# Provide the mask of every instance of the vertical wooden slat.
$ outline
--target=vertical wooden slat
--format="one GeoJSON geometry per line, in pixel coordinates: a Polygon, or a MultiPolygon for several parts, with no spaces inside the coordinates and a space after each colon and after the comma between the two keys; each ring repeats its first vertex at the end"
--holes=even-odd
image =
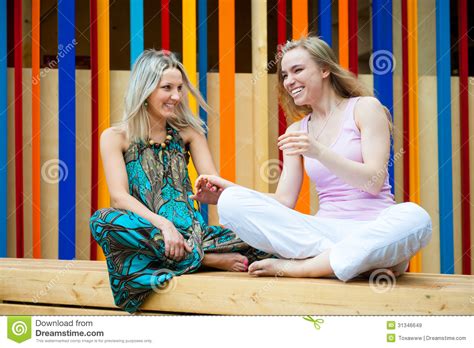
{"type": "MultiPolygon", "coordinates": [[[[381,102],[385,106],[389,109],[391,115],[393,115],[393,71],[395,62],[393,54],[392,29],[392,0],[374,0],[372,4],[373,51],[371,60],[372,64],[371,66],[374,78],[374,91],[375,95],[381,102]]],[[[390,148],[390,157],[388,170],[389,172],[389,177],[392,193],[395,193],[394,182],[394,161],[393,145],[390,148]]]]}
{"type": "Polygon", "coordinates": [[[318,16],[319,20],[317,24],[318,24],[318,30],[320,38],[326,42],[330,46],[332,46],[332,0],[320,0],[318,6],[318,16]]]}
{"type": "Polygon", "coordinates": [[[292,0],[292,29],[293,33],[292,35],[293,39],[298,39],[307,35],[308,33],[308,5],[307,0],[292,0]]]}
{"type": "Polygon", "coordinates": [[[269,155],[269,146],[268,137],[269,133],[268,90],[267,57],[267,1],[259,0],[252,0],[251,16],[252,20],[252,47],[253,101],[252,114],[253,114],[254,148],[254,181],[255,189],[261,192],[269,192],[269,182],[267,178],[263,177],[261,168],[272,165],[268,163],[269,155]]]}
{"type": "Polygon", "coordinates": [[[24,256],[24,214],[23,173],[23,120],[22,75],[22,70],[23,66],[22,59],[23,54],[22,47],[22,0],[14,0],[14,55],[15,77],[15,158],[15,194],[16,234],[16,257],[21,258],[24,256]]]}
{"type": "MultiPolygon", "coordinates": [[[[409,98],[409,127],[410,139],[409,152],[410,164],[409,168],[410,172],[409,178],[410,182],[410,201],[420,204],[419,161],[419,136],[418,113],[418,44],[417,21],[417,3],[409,1],[407,8],[408,38],[408,48],[409,98]]],[[[419,253],[412,258],[410,265],[410,272],[421,272],[421,254],[419,253]]]]}
{"type": "Polygon", "coordinates": [[[143,21],[144,23],[143,14],[143,0],[130,0],[130,62],[130,66],[133,67],[134,62],[142,52],[144,48],[144,34],[143,21]]]}
{"type": "MultiPolygon", "coordinates": [[[[97,9],[98,19],[97,21],[98,27],[98,94],[99,136],[106,128],[110,127],[110,65],[109,58],[110,54],[109,17],[109,0],[98,0],[98,5],[97,9]]],[[[110,207],[110,199],[101,158],[99,155],[98,178],[99,187],[98,196],[98,208],[110,207]]],[[[97,260],[105,260],[102,250],[99,248],[97,260]]]]}
{"type": "Polygon", "coordinates": [[[170,22],[169,1],[171,0],[161,0],[161,35],[162,49],[169,50],[170,50],[170,22]]]}
{"type": "MultiPolygon", "coordinates": [[[[278,0],[277,7],[277,41],[278,45],[284,45],[287,39],[286,20],[286,0],[278,0]]],[[[280,105],[278,105],[278,121],[279,119],[278,128],[278,135],[281,135],[285,133],[287,127],[287,123],[285,115],[280,105]]],[[[282,169],[283,157],[283,152],[280,150],[278,150],[279,154],[280,165],[280,169],[282,169]]]]}
{"type": "Polygon", "coordinates": [[[349,33],[349,70],[357,75],[358,73],[358,0],[351,0],[349,3],[349,25],[348,29],[349,33]]]}
{"type": "Polygon", "coordinates": [[[40,114],[40,0],[33,0],[32,3],[32,219],[33,241],[33,258],[41,258],[41,204],[40,193],[41,179],[40,156],[41,137],[40,114]]]}
{"type": "MultiPolygon", "coordinates": [[[[197,40],[196,25],[196,0],[182,0],[182,27],[183,49],[183,64],[188,74],[191,84],[195,86],[197,81],[197,69],[196,44],[197,40]]],[[[197,178],[197,172],[191,157],[188,167],[189,176],[193,184],[197,178]]],[[[188,96],[191,110],[196,116],[198,111],[197,102],[193,96],[189,92],[188,96]]]]}
{"type": "MultiPolygon", "coordinates": [[[[292,32],[293,39],[298,39],[307,34],[308,30],[308,12],[307,1],[303,0],[296,0],[292,2],[292,21],[293,25],[292,32]]],[[[310,203],[311,199],[310,188],[310,181],[306,173],[303,173],[303,181],[300,193],[295,209],[302,213],[309,214],[310,212],[310,203]]]]}
{"type": "Polygon", "coordinates": [[[462,238],[462,272],[467,275],[471,274],[471,241],[470,234],[471,224],[470,207],[471,203],[470,196],[470,164],[469,141],[469,93],[468,76],[469,72],[468,49],[468,20],[467,16],[468,10],[468,5],[466,0],[458,0],[458,16],[459,20],[458,24],[459,36],[459,88],[460,110],[460,137],[461,145],[460,149],[461,161],[461,206],[462,238]]]}
{"type": "Polygon", "coordinates": [[[220,92],[220,172],[221,176],[231,181],[235,181],[236,176],[235,131],[235,5],[234,0],[219,0],[219,70],[220,92]]]}
{"type": "MultiPolygon", "coordinates": [[[[198,51],[199,57],[198,61],[199,81],[199,89],[202,96],[207,102],[207,86],[208,54],[207,25],[207,0],[198,0],[198,51]]],[[[208,223],[208,206],[205,204],[201,204],[201,213],[206,223],[208,223]]],[[[207,125],[207,113],[204,109],[200,107],[199,110],[199,116],[203,122],[207,125]]]]}
{"type": "Polygon", "coordinates": [[[59,259],[73,259],[76,255],[76,166],[76,128],[75,61],[75,1],[71,0],[58,2],[58,54],[60,58],[58,64],[59,115],[59,161],[58,165],[59,175],[59,221],[58,225],[59,233],[59,259]]]}
{"type": "Polygon", "coordinates": [[[349,5],[348,0],[339,0],[338,7],[339,35],[339,63],[343,68],[349,69],[349,5]]]}
{"type": "MultiPolygon", "coordinates": [[[[99,127],[98,104],[98,40],[97,17],[97,0],[90,0],[90,50],[91,72],[91,216],[98,208],[99,172],[99,163],[100,159],[99,148],[99,127]]],[[[97,243],[90,234],[90,260],[97,260],[98,252],[97,243]]]]}
{"type": "Polygon", "coordinates": [[[453,214],[452,167],[451,115],[451,64],[450,55],[445,53],[450,51],[450,5],[448,0],[436,0],[436,44],[437,66],[437,88],[438,110],[438,155],[439,189],[440,233],[441,273],[448,274],[454,273],[453,214]]]}
{"type": "Polygon", "coordinates": [[[403,160],[403,201],[407,203],[410,199],[410,150],[409,152],[410,145],[409,108],[409,80],[408,43],[408,27],[407,0],[401,0],[401,15],[402,23],[401,27],[402,45],[402,82],[403,86],[402,90],[403,108],[403,147],[404,151],[403,160]]]}
{"type": "Polygon", "coordinates": [[[8,156],[8,125],[7,114],[7,88],[8,83],[7,74],[7,7],[6,0],[0,0],[0,193],[0,257],[7,257],[7,196],[8,189],[7,180],[8,156]]]}

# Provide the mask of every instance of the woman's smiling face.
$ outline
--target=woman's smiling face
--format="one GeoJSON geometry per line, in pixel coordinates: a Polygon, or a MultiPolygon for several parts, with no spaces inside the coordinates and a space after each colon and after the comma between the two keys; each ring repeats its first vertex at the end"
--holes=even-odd
{"type": "Polygon", "coordinates": [[[151,115],[168,118],[174,115],[175,109],[181,100],[182,96],[183,81],[181,72],[177,69],[172,68],[165,70],[157,87],[147,99],[148,105],[148,110],[151,115]]]}
{"type": "Polygon", "coordinates": [[[310,105],[314,102],[315,98],[318,98],[321,92],[323,80],[329,74],[323,71],[314,61],[307,50],[298,46],[284,54],[281,61],[281,72],[283,81],[283,85],[285,89],[293,99],[295,104],[299,106],[310,105]]]}

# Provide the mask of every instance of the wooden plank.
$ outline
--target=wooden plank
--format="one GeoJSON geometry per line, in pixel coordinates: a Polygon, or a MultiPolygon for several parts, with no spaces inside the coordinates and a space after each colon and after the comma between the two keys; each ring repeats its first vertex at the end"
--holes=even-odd
{"type": "Polygon", "coordinates": [[[109,315],[129,315],[128,313],[120,310],[109,310],[89,308],[67,307],[36,305],[29,304],[9,303],[0,303],[0,315],[75,315],[73,316],[82,315],[86,316],[109,315]]]}
{"type": "MultiPolygon", "coordinates": [[[[298,315],[312,312],[324,315],[335,314],[410,314],[414,315],[439,314],[474,314],[474,307],[469,301],[474,285],[474,277],[459,275],[407,274],[396,280],[396,285],[387,291],[375,291],[371,288],[367,279],[358,279],[344,284],[335,279],[302,279],[270,277],[266,278],[254,278],[245,273],[215,272],[207,272],[176,277],[169,291],[151,295],[142,310],[190,313],[248,315],[266,314],[279,315],[285,314],[298,315]]],[[[18,302],[41,303],[108,308],[115,308],[104,263],[98,262],[90,262],[90,269],[80,269],[88,264],[84,261],[69,261],[74,265],[60,272],[55,268],[44,267],[41,272],[31,267],[34,260],[23,262],[15,259],[16,265],[11,265],[5,260],[0,261],[0,300],[18,302]]],[[[57,263],[63,267],[67,261],[57,263]]]]}

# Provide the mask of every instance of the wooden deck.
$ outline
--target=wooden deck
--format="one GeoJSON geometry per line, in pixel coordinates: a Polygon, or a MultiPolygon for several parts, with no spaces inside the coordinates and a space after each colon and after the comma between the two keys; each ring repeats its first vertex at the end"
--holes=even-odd
{"type": "MultiPolygon", "coordinates": [[[[360,279],[345,283],[335,279],[301,279],[276,277],[256,278],[243,273],[217,272],[203,272],[177,277],[166,288],[150,295],[140,314],[166,314],[171,313],[249,315],[304,315],[308,314],[329,315],[474,315],[474,276],[427,274],[406,274],[396,280],[395,285],[389,288],[374,288],[367,279],[360,279]]],[[[115,307],[110,288],[105,262],[99,261],[77,261],[14,259],[0,259],[0,314],[51,315],[115,315],[128,314],[115,307]]]]}

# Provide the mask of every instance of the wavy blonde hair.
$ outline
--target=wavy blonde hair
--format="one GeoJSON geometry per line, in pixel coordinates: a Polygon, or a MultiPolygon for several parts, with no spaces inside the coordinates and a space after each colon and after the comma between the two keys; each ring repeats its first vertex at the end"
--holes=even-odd
{"type": "Polygon", "coordinates": [[[193,87],[185,70],[182,64],[173,53],[166,51],[159,51],[152,49],[147,49],[137,59],[132,69],[128,86],[126,93],[125,100],[124,114],[122,120],[122,124],[126,130],[128,138],[132,141],[147,141],[149,136],[150,128],[150,117],[144,102],[158,86],[164,73],[168,69],[176,69],[180,71],[182,76],[183,82],[182,97],[179,103],[176,107],[174,115],[167,122],[175,129],[180,130],[189,126],[204,135],[205,131],[205,126],[201,119],[195,117],[189,107],[188,92],[195,97],[201,107],[208,112],[211,110],[197,89],[193,87]]]}
{"type": "MultiPolygon", "coordinates": [[[[289,41],[280,47],[276,57],[277,63],[278,87],[278,96],[279,102],[290,124],[300,119],[312,111],[309,106],[298,106],[294,103],[293,99],[283,86],[283,77],[281,71],[281,60],[286,53],[297,48],[303,48],[309,53],[312,60],[320,67],[326,69],[330,72],[329,77],[331,86],[338,96],[345,98],[364,96],[374,96],[362,83],[360,83],[355,75],[338,64],[336,56],[333,50],[326,42],[315,36],[309,36],[297,40],[289,41]]],[[[390,114],[388,109],[384,107],[389,123],[390,132],[392,132],[392,126],[390,114]]]]}

